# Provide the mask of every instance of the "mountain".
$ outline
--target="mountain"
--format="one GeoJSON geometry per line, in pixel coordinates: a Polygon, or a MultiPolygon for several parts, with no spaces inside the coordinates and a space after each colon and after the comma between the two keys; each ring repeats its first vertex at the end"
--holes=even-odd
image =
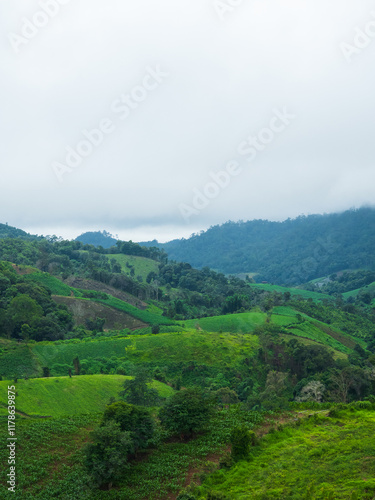
{"type": "Polygon", "coordinates": [[[272,282],[278,284],[299,284],[347,269],[356,269],[363,268],[375,271],[375,255],[373,251],[375,244],[375,210],[371,208],[362,208],[341,213],[303,216],[281,222],[262,220],[231,222],[215,226],[200,234],[193,235],[188,239],[177,239],[164,244],[159,244],[154,241],[148,244],[164,249],[170,259],[189,262],[193,267],[202,268],[206,266],[227,274],[250,273],[257,273],[256,280],[272,282]]]}
{"type": "Polygon", "coordinates": [[[91,232],[86,232],[77,237],[75,240],[80,242],[98,247],[100,246],[107,249],[115,245],[118,240],[112,236],[109,232],[104,230],[103,231],[91,232]]]}
{"type": "Polygon", "coordinates": [[[0,224],[0,239],[11,238],[18,238],[24,240],[32,240],[38,239],[42,238],[35,235],[32,235],[20,229],[10,226],[6,223],[7,224],[0,224]]]}

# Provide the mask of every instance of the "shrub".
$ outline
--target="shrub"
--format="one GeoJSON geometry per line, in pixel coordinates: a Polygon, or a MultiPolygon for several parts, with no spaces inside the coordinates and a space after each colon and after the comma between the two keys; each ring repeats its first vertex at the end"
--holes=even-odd
{"type": "Polygon", "coordinates": [[[172,396],[167,400],[165,405],[161,410],[159,415],[163,426],[168,430],[174,433],[178,433],[184,436],[190,436],[195,432],[202,429],[209,420],[212,415],[213,409],[212,401],[204,395],[200,388],[189,388],[178,392],[172,396]]]}
{"type": "Polygon", "coordinates": [[[248,458],[249,456],[251,446],[254,446],[255,442],[255,433],[244,426],[234,428],[231,434],[230,439],[232,445],[231,456],[234,461],[244,460],[248,458]]]}

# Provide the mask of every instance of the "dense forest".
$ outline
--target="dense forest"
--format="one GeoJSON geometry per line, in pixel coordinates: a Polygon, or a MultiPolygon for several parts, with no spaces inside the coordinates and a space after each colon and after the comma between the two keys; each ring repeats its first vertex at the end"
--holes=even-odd
{"type": "Polygon", "coordinates": [[[228,222],[222,225],[212,227],[206,231],[192,236],[188,239],[174,240],[164,244],[159,244],[155,241],[141,244],[161,247],[166,251],[170,259],[187,261],[193,266],[199,268],[206,266],[227,274],[248,273],[257,273],[255,279],[260,282],[267,281],[277,284],[299,284],[344,270],[364,268],[375,271],[375,257],[373,251],[375,244],[375,210],[371,208],[362,208],[335,214],[302,216],[281,222],[272,222],[265,220],[257,220],[245,222],[228,222]]]}

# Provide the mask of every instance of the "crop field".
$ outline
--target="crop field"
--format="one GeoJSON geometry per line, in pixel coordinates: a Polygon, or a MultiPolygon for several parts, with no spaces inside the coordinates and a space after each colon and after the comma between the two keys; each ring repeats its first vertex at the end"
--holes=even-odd
{"type": "Polygon", "coordinates": [[[98,299],[93,299],[91,300],[114,308],[118,310],[126,313],[136,318],[145,323],[153,325],[167,325],[175,323],[167,317],[163,317],[159,314],[145,310],[141,310],[117,298],[110,296],[106,300],[98,299]]]}
{"type": "Polygon", "coordinates": [[[240,500],[273,499],[293,500],[310,499],[322,500],[335,499],[372,499],[375,494],[375,468],[374,451],[375,411],[357,410],[353,407],[348,410],[339,412],[332,417],[317,415],[270,433],[262,438],[259,445],[253,448],[249,460],[240,462],[229,471],[220,470],[212,475],[203,485],[201,492],[213,490],[227,495],[231,498],[240,500]]]}
{"type": "MultiPolygon", "coordinates": [[[[217,413],[206,434],[200,435],[188,442],[176,441],[161,443],[157,449],[150,451],[124,471],[123,478],[117,487],[110,492],[89,490],[86,483],[88,478],[84,469],[82,448],[89,439],[89,432],[100,423],[100,414],[81,415],[46,419],[18,419],[17,424],[17,436],[22,445],[19,449],[17,457],[18,464],[17,489],[11,498],[18,500],[49,500],[53,498],[62,498],[66,500],[114,500],[118,499],[135,500],[165,500],[172,493],[176,494],[183,486],[191,468],[199,468],[203,470],[207,467],[207,456],[214,454],[223,455],[228,442],[231,429],[235,426],[243,423],[251,428],[262,422],[263,416],[257,412],[243,412],[235,406],[217,413]]],[[[4,432],[0,437],[0,458],[1,470],[6,469],[6,440],[4,432]]],[[[0,487],[5,487],[3,476],[0,480],[0,487]]]]}
{"type": "Polygon", "coordinates": [[[184,325],[189,328],[193,328],[210,332],[220,332],[243,333],[252,332],[256,327],[265,323],[267,316],[265,313],[257,312],[250,312],[248,313],[243,313],[228,315],[209,317],[184,321],[179,321],[179,324],[184,325]]]}
{"type": "MultiPolygon", "coordinates": [[[[28,415],[50,416],[55,417],[67,415],[74,415],[103,412],[111,397],[117,398],[125,380],[131,378],[120,375],[82,375],[71,377],[56,377],[22,380],[18,380],[16,384],[16,409],[28,415]]],[[[159,391],[162,397],[173,394],[173,388],[154,380],[151,386],[159,391]]],[[[8,382],[0,380],[0,403],[6,404],[8,382]]]]}
{"type": "MultiPolygon", "coordinates": [[[[247,312],[243,313],[203,318],[184,321],[179,321],[179,324],[192,328],[200,329],[205,331],[218,332],[244,333],[253,332],[255,328],[266,323],[267,318],[267,314],[262,312],[247,312]]],[[[297,312],[290,308],[286,307],[275,307],[270,322],[282,326],[286,326],[297,321],[296,317],[297,312]]]]}
{"type": "Polygon", "coordinates": [[[37,358],[29,346],[23,345],[19,345],[14,342],[10,342],[0,338],[0,376],[10,378],[15,376],[20,377],[28,376],[31,377],[39,376],[41,373],[41,369],[37,358]]]}
{"type": "Polygon", "coordinates": [[[58,279],[48,273],[44,272],[36,271],[31,274],[27,274],[23,279],[31,281],[43,285],[50,289],[53,295],[67,296],[71,296],[72,294],[76,297],[81,297],[82,295],[79,291],[75,289],[70,287],[58,279]]]}

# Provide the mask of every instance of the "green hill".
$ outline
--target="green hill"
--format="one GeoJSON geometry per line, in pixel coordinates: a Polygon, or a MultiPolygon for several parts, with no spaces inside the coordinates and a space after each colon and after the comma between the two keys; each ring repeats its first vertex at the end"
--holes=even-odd
{"type": "Polygon", "coordinates": [[[282,430],[268,434],[261,439],[258,446],[253,447],[248,461],[241,461],[229,471],[221,470],[210,476],[199,490],[204,496],[198,498],[207,498],[208,491],[214,491],[231,499],[284,499],[296,500],[307,498],[323,500],[330,499],[369,499],[375,496],[375,463],[373,457],[373,435],[375,423],[375,410],[358,410],[355,405],[348,410],[338,412],[330,417],[323,413],[288,426],[280,426],[282,430]]]}
{"type": "MultiPolygon", "coordinates": [[[[49,416],[76,415],[103,412],[111,397],[117,398],[125,379],[132,378],[119,375],[81,375],[83,376],[63,377],[56,377],[21,380],[17,381],[17,411],[30,415],[49,416]]],[[[164,397],[173,394],[173,389],[155,380],[152,385],[164,397]]],[[[8,381],[0,381],[0,404],[4,406],[7,400],[8,381]]]]}

